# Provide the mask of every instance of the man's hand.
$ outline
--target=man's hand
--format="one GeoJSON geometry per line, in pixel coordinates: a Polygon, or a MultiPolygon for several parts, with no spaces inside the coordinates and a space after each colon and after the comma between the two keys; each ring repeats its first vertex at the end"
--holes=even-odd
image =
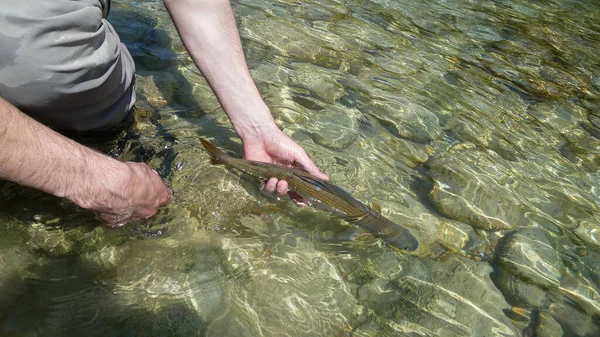
{"type": "MultiPolygon", "coordinates": [[[[245,158],[249,160],[268,162],[299,167],[305,170],[316,178],[325,181],[329,180],[328,176],[321,172],[302,148],[273,124],[271,128],[263,130],[259,136],[246,139],[243,139],[245,158]]],[[[265,189],[270,192],[276,192],[283,195],[287,193],[288,189],[288,185],[286,181],[270,178],[265,185],[265,189]]]]}
{"type": "MultiPolygon", "coordinates": [[[[263,101],[247,66],[230,1],[226,0],[197,0],[193,1],[163,0],[171,16],[184,45],[195,63],[210,85],[238,135],[242,139],[246,159],[291,165],[299,165],[317,178],[327,180],[327,176],[320,172],[301,147],[294,142],[278,128],[273,119],[270,110],[263,101]]],[[[286,182],[271,178],[266,185],[267,191],[285,193],[288,187],[286,182]]]]}
{"type": "Polygon", "coordinates": [[[166,206],[170,200],[169,192],[156,171],[152,170],[144,163],[127,162],[123,163],[124,168],[122,174],[110,174],[110,176],[116,176],[120,177],[111,183],[107,184],[107,190],[102,192],[89,204],[88,208],[94,210],[99,219],[109,226],[119,226],[131,221],[135,221],[155,215],[159,207],[166,206]]]}
{"type": "Polygon", "coordinates": [[[169,201],[168,190],[158,175],[145,164],[135,163],[123,163],[84,146],[59,134],[29,117],[0,97],[0,178],[38,189],[59,197],[67,198],[83,208],[94,210],[100,219],[108,225],[116,225],[154,215],[159,207],[166,205],[169,201]]]}

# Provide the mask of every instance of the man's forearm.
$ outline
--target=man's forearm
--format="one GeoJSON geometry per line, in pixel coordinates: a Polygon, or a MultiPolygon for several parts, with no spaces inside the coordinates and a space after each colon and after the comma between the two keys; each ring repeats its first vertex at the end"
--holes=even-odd
{"type": "Polygon", "coordinates": [[[242,48],[236,24],[229,0],[163,0],[173,20],[183,42],[190,55],[210,85],[231,121],[236,131],[241,138],[250,138],[259,133],[260,128],[275,126],[270,111],[263,101],[248,69],[242,48]]]}
{"type": "Polygon", "coordinates": [[[56,196],[69,198],[83,207],[90,207],[85,202],[89,199],[84,194],[94,190],[90,185],[98,182],[97,168],[102,167],[106,170],[112,167],[117,168],[123,164],[75,142],[59,134],[29,117],[0,97],[0,178],[45,191],[56,196]]]}

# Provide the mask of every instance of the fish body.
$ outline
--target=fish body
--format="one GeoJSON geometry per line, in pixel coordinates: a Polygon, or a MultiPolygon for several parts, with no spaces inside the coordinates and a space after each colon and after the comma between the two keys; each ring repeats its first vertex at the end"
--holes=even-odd
{"type": "Polygon", "coordinates": [[[272,177],[287,181],[289,188],[294,192],[309,202],[311,206],[342,216],[346,220],[354,223],[365,228],[391,245],[402,250],[412,251],[418,248],[418,241],[408,230],[382,216],[379,211],[367,206],[354,198],[342,189],[332,184],[318,180],[308,173],[304,171],[279,165],[230,157],[207,140],[201,138],[201,142],[211,156],[213,163],[225,165],[261,179],[268,179],[272,177]]]}

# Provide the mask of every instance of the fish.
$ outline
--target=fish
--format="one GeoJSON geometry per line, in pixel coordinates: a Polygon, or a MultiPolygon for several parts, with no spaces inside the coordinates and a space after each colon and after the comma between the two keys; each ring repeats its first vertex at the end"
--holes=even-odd
{"type": "Polygon", "coordinates": [[[290,197],[300,197],[310,205],[314,207],[339,216],[345,220],[367,229],[371,233],[396,249],[407,251],[415,251],[420,244],[411,232],[381,215],[381,208],[377,203],[373,203],[373,207],[368,206],[357,200],[341,188],[333,184],[319,180],[307,172],[300,169],[271,163],[248,160],[231,157],[204,138],[200,138],[201,143],[210,155],[212,164],[224,165],[260,179],[265,180],[274,177],[280,180],[285,180],[288,184],[290,197]]]}

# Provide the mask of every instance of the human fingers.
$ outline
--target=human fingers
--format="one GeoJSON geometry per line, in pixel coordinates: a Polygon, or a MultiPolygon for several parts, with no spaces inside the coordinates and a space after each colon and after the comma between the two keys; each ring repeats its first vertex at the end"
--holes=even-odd
{"type": "Polygon", "coordinates": [[[99,219],[105,226],[114,227],[118,227],[123,225],[130,221],[130,214],[122,214],[110,212],[94,212],[97,219],[99,219]]]}
{"type": "Polygon", "coordinates": [[[155,169],[150,171],[155,174],[151,177],[152,185],[153,183],[153,188],[156,192],[159,202],[159,207],[165,206],[169,204],[171,199],[170,191],[169,190],[164,183],[155,169]]]}
{"type": "Polygon", "coordinates": [[[169,190],[168,189],[158,174],[147,165],[142,163],[127,162],[134,173],[130,185],[131,195],[130,195],[132,214],[129,221],[138,220],[154,216],[159,208],[168,204],[170,200],[169,190]]]}
{"type": "Polygon", "coordinates": [[[276,185],[276,190],[278,194],[282,195],[286,195],[288,191],[288,185],[287,181],[283,180],[279,180],[276,185]]]}
{"type": "Polygon", "coordinates": [[[275,192],[277,188],[278,179],[273,177],[266,182],[263,189],[271,193],[275,192]]]}
{"type": "Polygon", "coordinates": [[[323,181],[329,181],[329,177],[318,168],[314,163],[308,156],[304,150],[297,152],[296,159],[295,157],[295,162],[301,165],[305,170],[316,178],[323,181]]]}

